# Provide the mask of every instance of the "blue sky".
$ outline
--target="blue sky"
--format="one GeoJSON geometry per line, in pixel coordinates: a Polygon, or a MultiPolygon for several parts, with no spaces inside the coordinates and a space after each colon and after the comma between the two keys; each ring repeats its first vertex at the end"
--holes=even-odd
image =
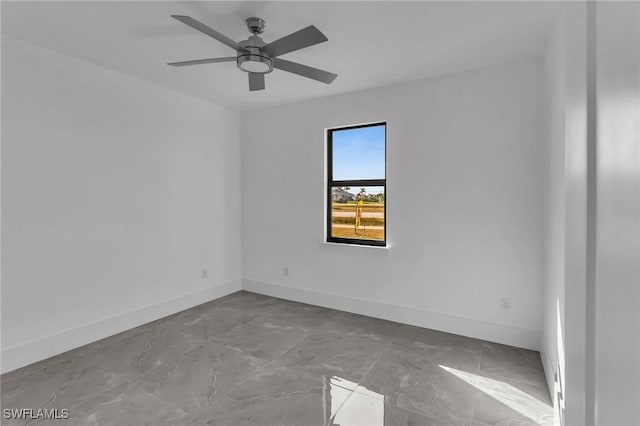
{"type": "MultiPolygon", "coordinates": [[[[385,125],[333,131],[333,180],[370,179],[385,179],[385,125]]],[[[355,192],[353,187],[350,192],[355,192]]]]}

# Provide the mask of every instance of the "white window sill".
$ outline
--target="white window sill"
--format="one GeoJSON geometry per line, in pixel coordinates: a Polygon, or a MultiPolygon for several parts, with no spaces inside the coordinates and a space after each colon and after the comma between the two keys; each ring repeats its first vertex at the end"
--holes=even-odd
{"type": "Polygon", "coordinates": [[[391,249],[391,245],[381,246],[377,246],[354,244],[319,241],[319,247],[324,250],[332,250],[357,251],[373,253],[385,256],[389,256],[391,249]]]}

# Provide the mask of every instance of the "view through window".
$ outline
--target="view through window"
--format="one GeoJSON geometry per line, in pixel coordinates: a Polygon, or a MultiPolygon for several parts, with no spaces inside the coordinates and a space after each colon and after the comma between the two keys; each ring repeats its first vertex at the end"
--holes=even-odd
{"type": "Polygon", "coordinates": [[[360,244],[385,246],[386,242],[386,123],[376,123],[364,125],[329,129],[327,137],[328,146],[327,227],[327,241],[360,244]]]}

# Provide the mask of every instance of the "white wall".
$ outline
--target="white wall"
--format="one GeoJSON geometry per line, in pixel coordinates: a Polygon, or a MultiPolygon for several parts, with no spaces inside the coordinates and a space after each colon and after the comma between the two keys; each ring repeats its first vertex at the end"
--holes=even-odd
{"type": "Polygon", "coordinates": [[[2,367],[5,371],[186,308],[240,288],[240,114],[107,69],[3,36],[2,41],[2,216],[3,235],[2,269],[2,367]],[[208,269],[208,277],[202,280],[202,268],[208,269]]]}
{"type": "Polygon", "coordinates": [[[539,58],[389,87],[242,113],[243,285],[248,289],[458,333],[538,349],[541,328],[543,191],[543,67],[539,58]],[[392,246],[388,256],[378,250],[352,247],[319,246],[323,238],[324,196],[324,128],[381,120],[388,121],[388,239],[392,246]],[[511,311],[500,311],[500,301],[503,296],[513,299],[511,311]],[[289,276],[282,275],[285,266],[289,268],[289,276]]]}
{"type": "Polygon", "coordinates": [[[596,425],[640,425],[640,2],[602,2],[592,6],[596,12],[597,68],[597,160],[595,166],[597,199],[595,286],[595,333],[594,373],[595,393],[594,416],[596,425]]]}
{"type": "Polygon", "coordinates": [[[565,64],[565,44],[563,28],[557,24],[550,37],[545,59],[545,115],[547,127],[545,158],[547,162],[547,173],[545,173],[544,228],[544,275],[543,298],[543,338],[541,344],[541,352],[551,395],[555,397],[554,374],[559,370],[564,370],[564,356],[559,355],[562,351],[564,330],[565,230],[565,106],[566,99],[565,64]]]}
{"type": "Polygon", "coordinates": [[[623,426],[640,424],[640,268],[640,5],[632,2],[568,3],[547,55],[547,77],[546,81],[549,127],[547,209],[544,302],[545,322],[542,351],[549,381],[558,365],[566,365],[563,377],[566,410],[564,420],[567,425],[623,426]],[[556,306],[560,306],[560,316],[556,315],[556,306]]]}
{"type": "MultiPolygon", "coordinates": [[[[586,103],[586,8],[584,3],[575,2],[565,4],[551,35],[545,59],[545,79],[547,134],[546,160],[548,169],[545,193],[545,241],[543,301],[544,325],[541,351],[552,399],[557,400],[561,391],[567,411],[563,415],[569,424],[584,424],[585,402],[585,350],[586,289],[587,175],[586,103]],[[558,381],[553,380],[557,372],[558,381]]],[[[556,413],[560,415],[561,407],[556,403],[556,413]]]]}

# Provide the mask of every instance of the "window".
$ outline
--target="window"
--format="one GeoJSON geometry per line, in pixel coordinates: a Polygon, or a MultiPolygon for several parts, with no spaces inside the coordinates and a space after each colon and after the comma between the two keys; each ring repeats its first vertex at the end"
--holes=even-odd
{"type": "Polygon", "coordinates": [[[386,123],[376,123],[365,125],[328,129],[327,146],[328,151],[327,162],[328,169],[327,198],[327,241],[343,243],[380,246],[386,246],[386,123]]]}

